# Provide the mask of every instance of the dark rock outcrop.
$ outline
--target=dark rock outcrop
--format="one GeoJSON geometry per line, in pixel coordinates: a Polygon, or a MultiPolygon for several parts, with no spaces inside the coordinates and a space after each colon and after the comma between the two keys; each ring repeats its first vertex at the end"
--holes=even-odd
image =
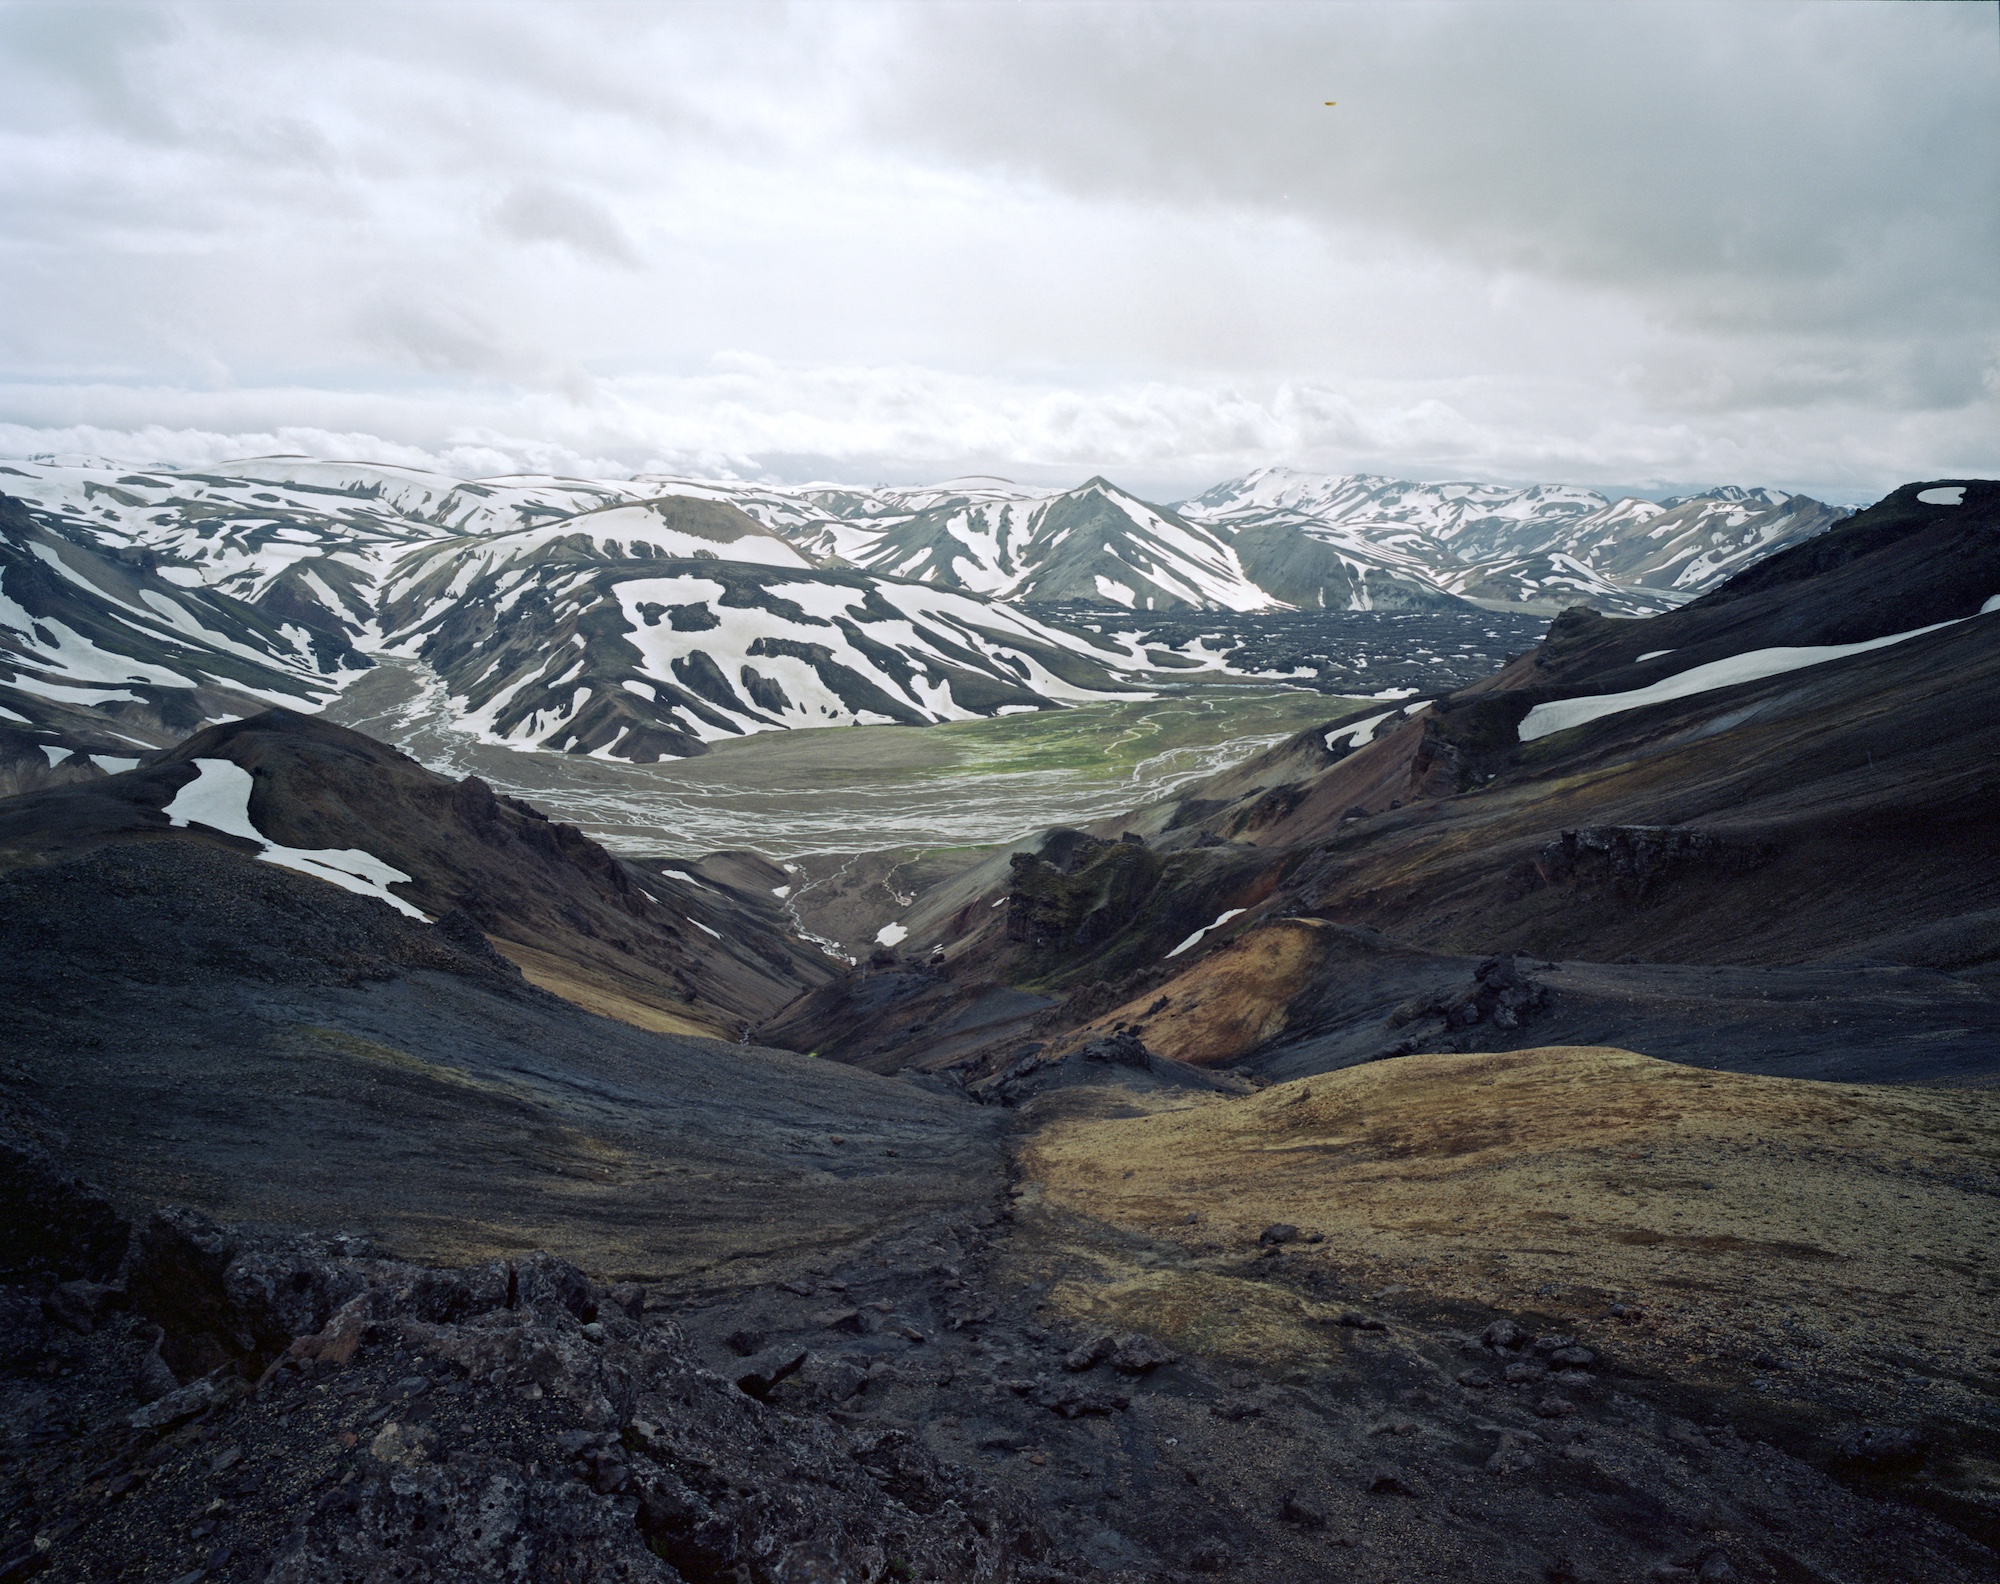
{"type": "MultiPolygon", "coordinates": [[[[68,1411],[96,1416],[94,1466],[47,1472],[28,1497],[32,1558],[53,1577],[96,1577],[147,1556],[175,1577],[208,1572],[293,1584],[348,1580],[774,1580],[905,1577],[1027,1581],[1068,1577],[1070,1569],[1028,1503],[936,1458],[907,1432],[767,1408],[749,1378],[735,1383],[706,1369],[677,1325],[644,1311],[642,1293],[598,1286],[568,1263],[540,1254],[453,1271],[403,1263],[354,1238],[259,1237],[171,1207],[153,1214],[135,1238],[125,1277],[138,1318],[93,1339],[97,1376],[138,1378],[153,1345],[200,1373],[135,1411],[98,1387],[68,1411]]],[[[1118,1394],[1085,1389],[1051,1395],[1056,1413],[1109,1411],[1118,1394]]],[[[97,1230],[84,1226],[69,1265],[96,1259],[97,1230]]],[[[766,1388],[804,1359],[768,1360],[766,1388]]],[[[1,1558],[11,1579],[35,1572],[10,1551],[1,1558]]]]}

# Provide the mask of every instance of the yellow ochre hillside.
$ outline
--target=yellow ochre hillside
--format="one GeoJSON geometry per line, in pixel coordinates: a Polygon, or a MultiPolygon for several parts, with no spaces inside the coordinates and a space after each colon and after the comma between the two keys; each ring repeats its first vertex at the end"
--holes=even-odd
{"type": "MultiPolygon", "coordinates": [[[[1764,1326],[1806,1328],[1836,1354],[1920,1326],[1932,1348],[1983,1352],[2000,1326],[2000,1201],[1989,1191],[2000,1159],[2000,1096],[1991,1092],[1815,1083],[1704,1071],[1614,1049],[1555,1047],[1486,1055],[1420,1054],[1275,1086],[1248,1100],[1186,1099],[1151,1115],[1053,1121],[1023,1152],[1029,1195],[1072,1227],[1094,1223],[1180,1251],[1137,1275],[1108,1267],[1059,1289],[1073,1307],[1144,1310],[1157,1323],[1179,1279],[1211,1285],[1273,1224],[1300,1229],[1279,1257],[1308,1275],[1315,1266],[1354,1282],[1396,1284],[1406,1306],[1432,1301],[1581,1318],[1618,1301],[1647,1315],[1630,1335],[1684,1367],[1715,1351],[1707,1300],[1727,1296],[1738,1339],[1764,1326]]],[[[1279,1302],[1296,1324],[1281,1324],[1246,1282],[1240,1336],[1212,1334],[1207,1346],[1281,1362],[1326,1348],[1311,1301],[1279,1302]]],[[[1213,1292],[1197,1308],[1213,1317],[1213,1292]]]]}

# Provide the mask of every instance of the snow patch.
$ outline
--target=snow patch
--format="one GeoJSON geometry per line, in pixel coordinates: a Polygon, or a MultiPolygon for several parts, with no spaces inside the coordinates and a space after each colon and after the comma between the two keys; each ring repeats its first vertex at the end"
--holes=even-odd
{"type": "Polygon", "coordinates": [[[907,938],[908,930],[904,925],[892,922],[881,927],[875,937],[876,941],[885,946],[894,947],[907,938]]]}
{"type": "MultiPolygon", "coordinates": [[[[1519,725],[1519,739],[1525,743],[1612,714],[1773,676],[1894,645],[1959,623],[1953,620],[1853,644],[1766,648],[1698,666],[1645,688],[1619,693],[1568,699],[1535,705],[1519,725]]],[[[1994,608],[1997,601],[1989,601],[1986,609],[1994,608]]]]}
{"type": "Polygon", "coordinates": [[[1336,749],[1344,742],[1350,749],[1357,749],[1372,741],[1376,728],[1396,711],[1386,711],[1355,722],[1339,726],[1326,733],[1325,746],[1330,752],[1336,749]]]}
{"type": "Polygon", "coordinates": [[[1640,663],[1669,654],[1676,651],[1671,648],[1646,652],[1637,656],[1635,663],[1640,663]]]}
{"type": "Polygon", "coordinates": [[[389,883],[407,883],[413,878],[360,849],[300,850],[270,842],[251,822],[248,805],[254,782],[249,772],[225,759],[197,758],[193,762],[199,772],[195,780],[182,787],[163,811],[177,828],[195,823],[260,844],[260,859],[383,901],[410,917],[424,921],[427,915],[386,889],[389,883]]]}
{"type": "Polygon", "coordinates": [[[1193,948],[1211,931],[1221,927],[1229,921],[1247,910],[1239,908],[1225,911],[1210,925],[1197,930],[1165,955],[1169,958],[1177,956],[1193,948]]]}
{"type": "Polygon", "coordinates": [[[1920,503],[1931,505],[1956,506],[1962,504],[1965,486],[1934,487],[1919,492],[1916,498],[1920,503]]]}

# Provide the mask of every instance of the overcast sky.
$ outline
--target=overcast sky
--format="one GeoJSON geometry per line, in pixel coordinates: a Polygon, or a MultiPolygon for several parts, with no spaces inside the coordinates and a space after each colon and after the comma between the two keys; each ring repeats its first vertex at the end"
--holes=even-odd
{"type": "Polygon", "coordinates": [[[206,463],[276,450],[430,463],[460,472],[685,470],[890,482],[978,471],[1062,483],[1100,472],[1158,495],[1182,494],[1264,463],[1409,476],[1645,486],[1756,482],[1861,501],[1906,478],[2000,473],[2000,17],[1994,4],[944,4],[138,4],[0,4],[0,448],[206,463]]]}

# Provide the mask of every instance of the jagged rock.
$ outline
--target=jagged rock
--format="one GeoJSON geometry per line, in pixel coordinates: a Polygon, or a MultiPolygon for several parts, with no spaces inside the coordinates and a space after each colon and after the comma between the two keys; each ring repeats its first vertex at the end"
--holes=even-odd
{"type": "Polygon", "coordinates": [[[14,1135],[0,1133],[0,1282],[20,1282],[51,1276],[60,1281],[106,1281],[113,1275],[126,1249],[130,1229],[98,1188],[63,1172],[51,1156],[34,1143],[14,1135]]]}
{"type": "Polygon", "coordinates": [[[1122,1411],[1130,1405],[1131,1398],[1128,1393],[1098,1389],[1077,1380],[1044,1380],[1017,1382],[1013,1388],[1030,1401],[1065,1418],[1075,1418],[1087,1415],[1105,1415],[1122,1411]]]}
{"type": "Polygon", "coordinates": [[[1280,1506],[1279,1516],[1283,1521],[1308,1529],[1323,1529],[1327,1522],[1327,1515],[1323,1506],[1297,1492],[1292,1492],[1286,1496],[1280,1506]]]}
{"type": "Polygon", "coordinates": [[[1152,1337],[1134,1333],[1119,1338],[1109,1361],[1114,1369],[1129,1374],[1142,1374],[1175,1362],[1178,1356],[1152,1337]]]}
{"type": "Polygon", "coordinates": [[[207,1376],[168,1392],[131,1415],[129,1421],[133,1428],[143,1430],[163,1429],[192,1418],[231,1398],[232,1394],[226,1381],[215,1376],[207,1376]]]}
{"type": "Polygon", "coordinates": [[[1471,984],[1460,991],[1441,991],[1413,998],[1397,1007],[1385,1021],[1391,1029],[1436,1020],[1449,1030],[1484,1025],[1512,1030],[1549,1005],[1549,991],[1545,985],[1522,972],[1516,957],[1493,957],[1477,965],[1471,984]]]}
{"type": "Polygon", "coordinates": [[[1063,1362],[1064,1369],[1074,1372],[1086,1371],[1109,1358],[1117,1351],[1119,1345],[1116,1339],[1107,1334],[1095,1337],[1079,1345],[1068,1353],[1063,1362]]]}
{"type": "Polygon", "coordinates": [[[867,1384],[869,1376],[865,1370],[846,1360],[822,1358],[808,1353],[799,1372],[800,1383],[830,1402],[839,1403],[851,1398],[867,1384]]]}
{"type": "Polygon", "coordinates": [[[1164,861],[1144,845],[1102,840],[1071,830],[1050,831],[1038,854],[1013,854],[1006,929],[1009,939],[1041,951],[1092,947],[1107,939],[1130,921],[1159,880],[1164,861]]]}
{"type": "Polygon", "coordinates": [[[1614,880],[1636,881],[1643,892],[1680,873],[1699,870],[1733,873],[1748,872],[1769,863],[1776,851],[1770,843],[1683,827],[1605,826],[1566,830],[1540,850],[1534,862],[1535,875],[1543,885],[1614,880]]]}
{"type": "MultiPolygon", "coordinates": [[[[769,1348],[733,1381],[701,1368],[679,1329],[618,1290],[600,1291],[576,1268],[542,1254],[451,1273],[386,1259],[366,1244],[326,1238],[266,1238],[175,1211],[148,1220],[140,1291],[162,1317],[149,1335],[173,1342],[168,1324],[198,1325],[204,1337],[263,1339],[293,1287],[318,1330],[289,1339],[252,1388],[237,1359],[163,1395],[130,1419],[139,1436],[156,1437],[201,1416],[216,1445],[185,1478],[241,1481],[227,1491],[232,1514],[264,1508],[273,1548],[240,1557],[253,1576],[283,1584],[421,1577],[443,1584],[581,1577],[604,1580],[881,1578],[894,1561],[918,1576],[1006,1580],[1074,1573],[1018,1498],[981,1486],[970,1471],[941,1464],[910,1434],[878,1427],[851,1435],[824,1418],[785,1416],[782,1460],[774,1460],[775,1413],[741,1387],[754,1371],[768,1390],[807,1361],[804,1349],[769,1348]],[[324,1480],[294,1511],[270,1506],[250,1468],[290,1435],[301,1463],[327,1444],[313,1414],[346,1412],[349,1474],[324,1480]]],[[[1037,1403],[1065,1416],[1115,1411],[1125,1399],[1066,1383],[1036,1391],[1037,1403]]],[[[832,1360],[819,1380],[826,1398],[850,1397],[868,1377],[849,1362],[832,1360]]],[[[137,1489],[149,1468],[120,1472],[104,1488],[113,1498],[137,1489]]],[[[150,1333],[124,1321],[142,1348],[150,1333]]]]}
{"type": "Polygon", "coordinates": [[[370,1442],[369,1452],[382,1462],[412,1467],[429,1462],[437,1449],[437,1435],[427,1427],[390,1422],[370,1442]]]}
{"type": "Polygon", "coordinates": [[[1738,1584],[1741,1576],[1721,1547],[1711,1547],[1703,1555],[1695,1571],[1696,1584],[1738,1584]]]}
{"type": "Polygon", "coordinates": [[[1086,1060],[1146,1070],[1152,1066],[1152,1058],[1139,1036],[1128,1030],[1120,1030],[1112,1035],[1086,1043],[1077,1054],[1086,1060]]]}
{"type": "Polygon", "coordinates": [[[801,1370],[813,1356],[804,1347],[796,1345],[781,1345],[767,1350],[746,1361],[731,1372],[731,1377],[739,1388],[750,1396],[762,1398],[780,1381],[801,1370]]]}
{"type": "Polygon", "coordinates": [[[1486,1472],[1503,1477],[1531,1469],[1539,1463],[1537,1449],[1541,1439],[1530,1432],[1520,1431],[1503,1431],[1500,1435],[1495,1449],[1484,1465],[1486,1472]]]}
{"type": "Polygon", "coordinates": [[[59,1284],[43,1301],[43,1312],[51,1319],[81,1333],[89,1333],[102,1321],[110,1310],[121,1305],[126,1295],[122,1288],[109,1283],[85,1281],[72,1281],[59,1284]]]}

